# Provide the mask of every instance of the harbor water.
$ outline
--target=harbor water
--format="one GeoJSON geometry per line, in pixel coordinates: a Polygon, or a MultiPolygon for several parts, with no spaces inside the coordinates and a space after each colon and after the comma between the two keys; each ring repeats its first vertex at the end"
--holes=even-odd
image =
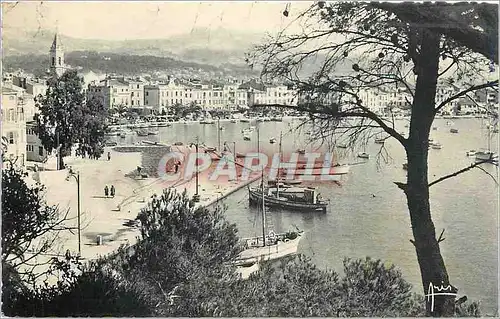
{"type": "MultiPolygon", "coordinates": [[[[402,146],[394,139],[387,140],[385,144],[389,156],[384,159],[376,156],[381,145],[373,143],[373,138],[365,147],[341,152],[338,157],[341,163],[357,163],[340,185],[322,184],[318,186],[322,197],[331,201],[327,213],[299,213],[268,209],[268,221],[277,233],[298,227],[307,233],[299,245],[299,252],[309,256],[319,267],[342,271],[342,262],[345,257],[362,258],[369,256],[400,268],[406,280],[413,284],[415,292],[423,293],[419,269],[414,248],[410,241],[412,237],[409,215],[405,195],[393,182],[405,182],[407,172],[401,167],[406,160],[402,146]],[[364,160],[355,156],[361,150],[370,154],[370,159],[364,160]]],[[[432,186],[430,190],[432,216],[438,236],[445,229],[441,250],[452,284],[459,288],[459,296],[466,295],[469,300],[479,300],[484,315],[493,315],[498,313],[498,186],[492,177],[479,169],[475,168],[467,172],[432,186]]],[[[113,137],[120,144],[135,143],[142,140],[158,141],[169,144],[176,142],[193,143],[198,136],[200,142],[216,147],[220,140],[221,145],[226,141],[229,148],[239,153],[257,150],[257,134],[252,132],[251,141],[244,141],[242,130],[251,126],[260,126],[260,149],[269,153],[278,152],[279,143],[269,144],[270,137],[278,138],[283,133],[283,152],[290,152],[300,148],[308,150],[314,148],[307,142],[310,136],[303,130],[292,129],[299,124],[300,120],[284,120],[283,122],[241,123],[221,122],[222,131],[218,129],[218,124],[179,123],[159,128],[159,134],[145,137],[129,134],[125,138],[113,137]]],[[[443,145],[442,149],[429,149],[429,182],[470,165],[475,159],[465,156],[468,150],[488,147],[487,136],[481,119],[436,119],[433,125],[438,129],[431,132],[431,137],[443,145]],[[460,133],[450,133],[450,128],[457,128],[460,133]]],[[[224,199],[227,218],[237,224],[241,237],[259,235],[261,222],[260,213],[256,208],[249,207],[247,189],[242,189],[224,199]]],[[[483,169],[496,178],[498,174],[498,167],[490,164],[484,164],[483,169]]],[[[492,134],[491,149],[498,152],[498,134],[492,134]]],[[[398,124],[401,131],[407,130],[406,121],[400,120],[398,124]]]]}

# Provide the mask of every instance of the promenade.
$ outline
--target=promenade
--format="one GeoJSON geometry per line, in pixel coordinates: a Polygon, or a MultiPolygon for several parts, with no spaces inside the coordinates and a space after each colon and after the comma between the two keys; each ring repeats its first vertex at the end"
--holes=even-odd
{"type": "MultiPolygon", "coordinates": [[[[101,159],[94,160],[71,157],[65,157],[65,164],[75,172],[79,172],[80,180],[81,238],[81,255],[85,260],[94,259],[112,252],[121,245],[127,243],[134,244],[139,233],[138,228],[131,226],[130,222],[134,220],[142,208],[146,206],[152,195],[161,193],[165,188],[173,188],[180,192],[186,190],[189,196],[195,195],[195,175],[188,180],[181,180],[168,182],[161,178],[142,178],[134,177],[137,167],[141,165],[141,153],[120,153],[107,148],[101,159]],[[115,187],[116,191],[114,198],[104,196],[104,189],[106,185],[115,187]],[[97,245],[97,236],[102,236],[102,245],[97,245]],[[112,156],[108,162],[107,155],[108,150],[112,156]]],[[[74,227],[74,231],[63,231],[50,253],[62,255],[68,250],[73,254],[78,254],[77,217],[77,184],[74,178],[68,178],[68,169],[55,171],[55,158],[52,158],[44,165],[45,169],[38,173],[40,182],[46,186],[46,200],[49,205],[58,205],[61,213],[69,209],[67,226],[74,227]]],[[[245,182],[237,181],[230,181],[223,177],[213,181],[209,181],[208,170],[199,174],[199,186],[200,201],[198,205],[208,206],[259,178],[259,173],[251,174],[249,180],[245,182]]]]}

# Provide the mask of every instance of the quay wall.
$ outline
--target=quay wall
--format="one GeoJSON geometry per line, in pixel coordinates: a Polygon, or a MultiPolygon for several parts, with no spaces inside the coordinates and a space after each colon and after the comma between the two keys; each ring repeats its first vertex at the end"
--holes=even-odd
{"type": "Polygon", "coordinates": [[[148,174],[148,177],[154,178],[158,178],[158,166],[160,161],[163,156],[171,151],[171,146],[165,145],[156,145],[138,146],[132,145],[134,146],[118,146],[113,148],[114,151],[124,153],[141,153],[141,163],[142,173],[148,174]]]}

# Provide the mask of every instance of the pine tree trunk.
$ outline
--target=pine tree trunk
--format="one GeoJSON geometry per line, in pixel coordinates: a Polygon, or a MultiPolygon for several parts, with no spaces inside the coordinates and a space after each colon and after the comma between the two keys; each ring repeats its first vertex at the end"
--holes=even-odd
{"type": "MultiPolygon", "coordinates": [[[[423,31],[423,38],[419,60],[416,66],[416,70],[418,74],[411,118],[410,132],[406,150],[408,162],[408,168],[407,183],[405,191],[407,199],[414,239],[414,243],[420,268],[424,292],[426,295],[430,284],[445,287],[449,285],[449,279],[443,258],[441,254],[439,245],[431,215],[429,199],[428,174],[428,142],[431,126],[434,119],[435,98],[439,60],[439,42],[440,36],[427,31],[423,31]]],[[[433,310],[430,301],[426,302],[428,316],[452,316],[454,312],[454,296],[435,296],[433,310]]]]}

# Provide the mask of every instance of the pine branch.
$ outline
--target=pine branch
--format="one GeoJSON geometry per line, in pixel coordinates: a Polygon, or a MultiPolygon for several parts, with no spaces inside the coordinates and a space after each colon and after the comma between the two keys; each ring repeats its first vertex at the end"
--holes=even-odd
{"type": "Polygon", "coordinates": [[[433,185],[443,181],[450,178],[454,177],[470,170],[473,169],[473,168],[485,163],[490,162],[490,160],[484,160],[472,164],[469,166],[465,168],[448,175],[442,177],[428,184],[428,187],[431,187],[433,185]]]}

